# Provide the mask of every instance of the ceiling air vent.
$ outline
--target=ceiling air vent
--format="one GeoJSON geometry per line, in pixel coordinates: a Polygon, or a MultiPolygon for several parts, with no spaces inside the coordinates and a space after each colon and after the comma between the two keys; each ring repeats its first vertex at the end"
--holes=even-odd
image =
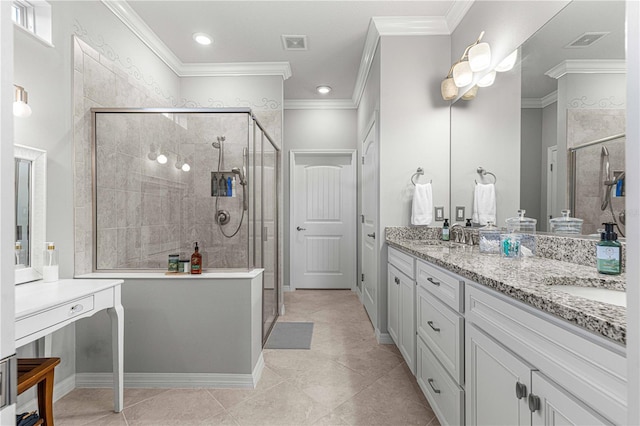
{"type": "Polygon", "coordinates": [[[306,35],[282,35],[282,41],[284,50],[307,50],[307,42],[306,35]]]}
{"type": "Polygon", "coordinates": [[[585,48],[590,46],[610,33],[608,32],[586,32],[570,43],[565,46],[565,48],[585,48]]]}

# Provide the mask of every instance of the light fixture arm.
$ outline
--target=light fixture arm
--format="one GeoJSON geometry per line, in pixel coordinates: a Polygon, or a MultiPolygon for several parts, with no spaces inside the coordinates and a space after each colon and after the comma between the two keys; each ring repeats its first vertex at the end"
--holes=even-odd
{"type": "Polygon", "coordinates": [[[466,58],[468,58],[468,53],[471,48],[479,44],[481,41],[485,33],[485,31],[482,31],[476,41],[470,45],[466,47],[462,56],[461,57],[459,62],[463,61],[466,58]]]}

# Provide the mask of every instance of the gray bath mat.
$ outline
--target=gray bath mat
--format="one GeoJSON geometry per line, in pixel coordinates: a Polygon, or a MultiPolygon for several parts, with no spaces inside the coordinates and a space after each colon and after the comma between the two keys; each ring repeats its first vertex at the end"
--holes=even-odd
{"type": "Polygon", "coordinates": [[[314,323],[310,322],[277,322],[272,330],[265,346],[266,349],[310,349],[314,323]]]}

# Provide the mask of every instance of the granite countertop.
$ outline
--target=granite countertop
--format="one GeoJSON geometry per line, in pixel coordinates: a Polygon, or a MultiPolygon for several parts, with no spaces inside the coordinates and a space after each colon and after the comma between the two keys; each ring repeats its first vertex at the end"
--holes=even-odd
{"type": "Polygon", "coordinates": [[[387,235],[387,244],[437,265],[472,281],[489,287],[506,295],[600,335],[620,344],[626,345],[626,308],[602,302],[590,300],[553,289],[549,285],[575,285],[610,288],[617,290],[625,290],[625,274],[614,276],[602,275],[593,267],[539,257],[531,257],[518,260],[507,259],[496,255],[480,254],[478,247],[452,243],[446,243],[436,240],[413,240],[399,238],[387,235]]]}

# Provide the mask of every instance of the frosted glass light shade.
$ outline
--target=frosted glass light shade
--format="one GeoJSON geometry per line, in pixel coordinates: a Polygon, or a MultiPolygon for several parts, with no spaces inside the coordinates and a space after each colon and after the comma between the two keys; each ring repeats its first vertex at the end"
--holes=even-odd
{"type": "Polygon", "coordinates": [[[475,85],[465,93],[462,97],[463,100],[471,100],[475,98],[477,94],[478,90],[478,86],[476,85],[475,85]]]}
{"type": "Polygon", "coordinates": [[[13,112],[14,116],[24,118],[29,117],[32,113],[32,111],[29,105],[22,101],[15,101],[13,104],[13,112]]]}
{"type": "Polygon", "coordinates": [[[191,168],[189,164],[188,163],[184,163],[181,168],[184,172],[186,172],[190,171],[191,168]]]}
{"type": "Polygon", "coordinates": [[[462,61],[455,65],[453,69],[453,78],[454,82],[457,87],[464,87],[471,83],[473,78],[473,74],[468,61],[462,61]]]}
{"type": "Polygon", "coordinates": [[[458,88],[455,84],[454,79],[450,77],[443,80],[441,84],[441,93],[444,100],[450,100],[454,99],[458,94],[458,88]]]}
{"type": "Polygon", "coordinates": [[[511,54],[501,61],[495,69],[498,72],[503,72],[510,71],[514,66],[516,62],[518,54],[518,50],[516,49],[515,51],[511,53],[511,54]]]}
{"type": "Polygon", "coordinates": [[[479,43],[472,47],[470,49],[468,53],[469,63],[472,72],[479,72],[484,70],[488,68],[491,62],[491,52],[489,44],[485,42],[479,43]]]}
{"type": "Polygon", "coordinates": [[[496,71],[491,71],[491,72],[487,74],[478,81],[477,84],[478,87],[487,87],[491,86],[494,82],[496,77],[496,71]]]}
{"type": "Polygon", "coordinates": [[[159,154],[156,159],[157,162],[161,164],[166,164],[168,160],[167,156],[163,154],[159,154]]]}

